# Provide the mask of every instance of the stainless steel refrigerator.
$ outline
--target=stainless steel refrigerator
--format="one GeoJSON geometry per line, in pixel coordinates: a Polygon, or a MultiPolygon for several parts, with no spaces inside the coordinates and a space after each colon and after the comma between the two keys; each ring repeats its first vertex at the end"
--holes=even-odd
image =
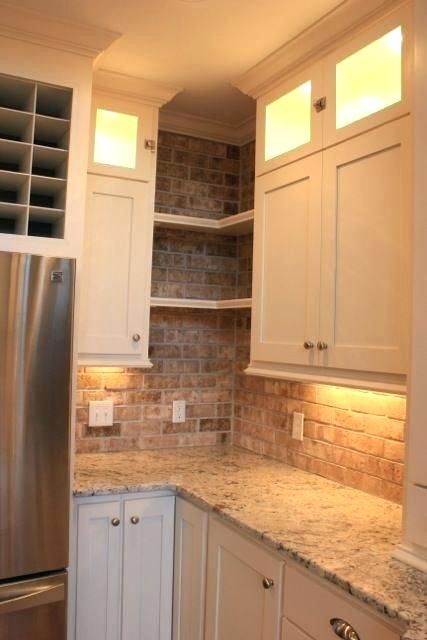
{"type": "Polygon", "coordinates": [[[73,260],[0,252],[0,640],[62,640],[66,638],[66,611],[70,490],[69,467],[71,378],[74,281],[75,264],[73,260]]]}

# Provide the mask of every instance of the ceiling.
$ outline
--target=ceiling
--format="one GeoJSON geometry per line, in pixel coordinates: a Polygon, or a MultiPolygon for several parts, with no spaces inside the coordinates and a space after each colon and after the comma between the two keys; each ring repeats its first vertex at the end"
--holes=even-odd
{"type": "Polygon", "coordinates": [[[183,89],[166,108],[172,110],[215,120],[233,125],[242,122],[254,114],[254,101],[232,87],[231,82],[258,62],[343,2],[342,0],[72,0],[14,0],[14,5],[48,13],[52,17],[81,22],[117,31],[123,34],[102,57],[98,66],[105,69],[141,77],[173,87],[179,87],[183,89]]]}

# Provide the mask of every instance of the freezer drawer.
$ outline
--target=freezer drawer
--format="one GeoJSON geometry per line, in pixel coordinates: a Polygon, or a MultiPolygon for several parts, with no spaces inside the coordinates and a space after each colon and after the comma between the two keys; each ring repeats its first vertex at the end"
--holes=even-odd
{"type": "Polygon", "coordinates": [[[67,590],[67,573],[62,573],[39,578],[0,585],[0,640],[66,640],[66,612],[67,590]]]}

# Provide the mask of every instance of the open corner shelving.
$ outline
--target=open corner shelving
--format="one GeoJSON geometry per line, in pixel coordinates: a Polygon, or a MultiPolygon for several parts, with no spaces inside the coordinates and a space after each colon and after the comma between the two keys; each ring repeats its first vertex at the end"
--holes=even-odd
{"type": "Polygon", "coordinates": [[[175,298],[171,298],[151,297],[151,307],[187,308],[200,309],[232,309],[251,308],[252,302],[251,298],[240,298],[225,300],[214,300],[175,298]]]}
{"type": "Polygon", "coordinates": [[[224,235],[243,235],[251,233],[253,229],[254,210],[249,210],[217,220],[205,218],[179,215],[155,212],[154,217],[155,226],[159,227],[185,230],[202,231],[224,235]]]}
{"type": "Polygon", "coordinates": [[[71,112],[72,90],[8,76],[0,75],[0,234],[62,238],[64,233],[69,137],[71,112]]]}

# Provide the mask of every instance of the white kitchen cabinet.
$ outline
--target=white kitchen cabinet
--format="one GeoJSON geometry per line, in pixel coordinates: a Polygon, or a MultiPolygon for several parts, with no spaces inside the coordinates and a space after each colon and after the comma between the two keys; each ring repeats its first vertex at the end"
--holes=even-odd
{"type": "Polygon", "coordinates": [[[174,537],[174,497],[127,499],[124,503],[124,521],[122,619],[122,640],[171,640],[173,555],[174,537]]]}
{"type": "Polygon", "coordinates": [[[204,636],[206,573],[208,522],[208,514],[185,500],[177,497],[176,502],[175,529],[174,587],[173,622],[173,640],[203,640],[204,636]]]}
{"type": "Polygon", "coordinates": [[[256,179],[253,315],[250,373],[311,380],[387,389],[401,389],[407,369],[408,347],[409,288],[410,182],[409,116],[390,123],[256,179]]]}
{"type": "Polygon", "coordinates": [[[79,363],[90,365],[151,366],[148,357],[148,347],[151,271],[152,236],[154,208],[153,184],[89,174],[88,178],[83,267],[81,283],[79,330],[79,363]]]}
{"type": "Polygon", "coordinates": [[[70,636],[78,640],[171,640],[174,526],[174,497],[169,495],[135,495],[135,496],[119,495],[110,500],[104,497],[81,498],[75,503],[74,544],[74,557],[71,568],[70,609],[70,636]]]}
{"type": "Polygon", "coordinates": [[[319,319],[321,223],[322,155],[319,153],[265,175],[257,179],[255,195],[254,262],[251,360],[306,365],[315,363],[316,353],[315,349],[304,349],[304,343],[309,340],[314,343],[318,334],[319,319]]]}
{"type": "Polygon", "coordinates": [[[261,175],[393,120],[409,113],[411,109],[412,37],[412,13],[410,5],[406,4],[352,31],[334,43],[328,43],[322,56],[309,56],[311,61],[296,72],[288,70],[284,81],[278,84],[275,78],[271,89],[257,96],[257,131],[256,176],[261,175]]]}
{"type": "Polygon", "coordinates": [[[106,502],[89,502],[78,505],[76,513],[77,541],[76,570],[75,627],[75,638],[79,640],[117,640],[121,637],[120,630],[121,598],[121,578],[122,530],[120,526],[121,510],[120,499],[106,502]]]}
{"type": "Polygon", "coordinates": [[[250,541],[232,529],[211,518],[209,525],[208,562],[206,606],[206,621],[205,640],[278,640],[280,631],[280,610],[282,571],[283,563],[259,545],[250,541]]]}

